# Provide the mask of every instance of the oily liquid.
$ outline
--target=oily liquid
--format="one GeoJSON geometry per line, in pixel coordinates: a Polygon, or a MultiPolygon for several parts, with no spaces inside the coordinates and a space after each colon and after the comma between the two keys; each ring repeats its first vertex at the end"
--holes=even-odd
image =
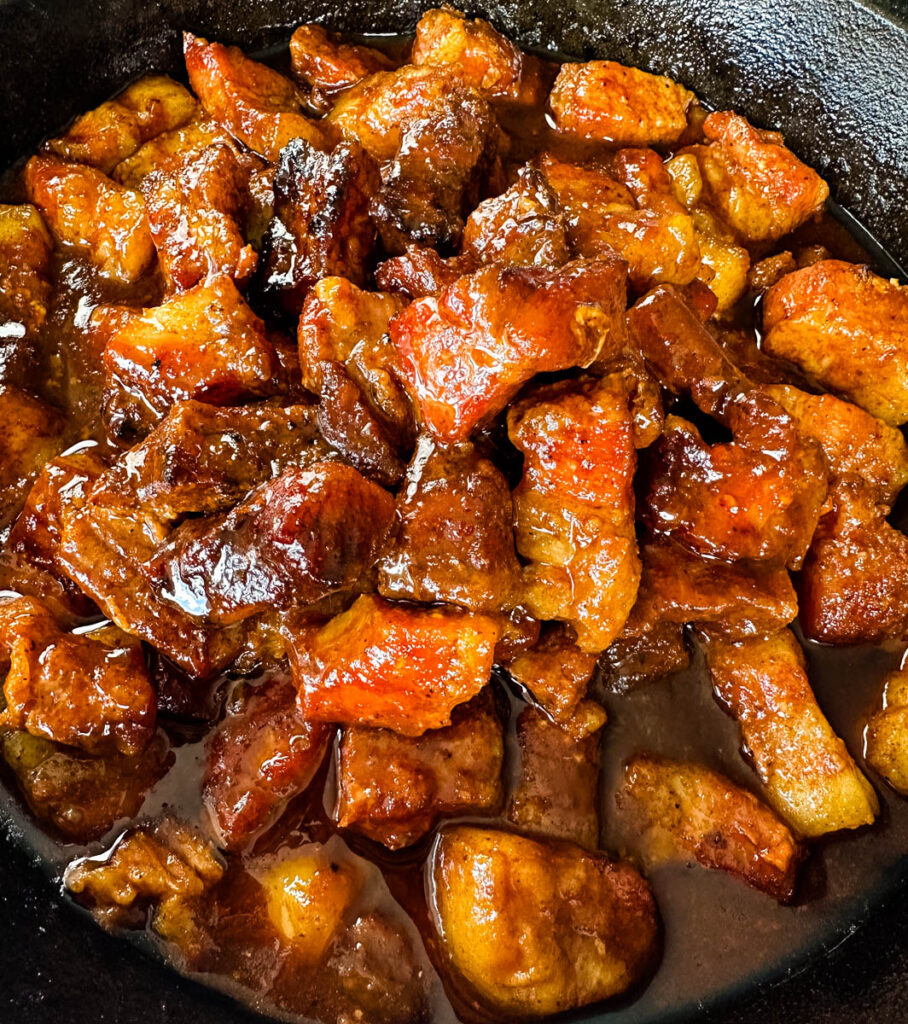
{"type": "MultiPolygon", "coordinates": [[[[722,873],[684,864],[666,864],[649,872],[660,911],[663,933],[661,960],[646,986],[594,1011],[621,1024],[641,1024],[696,1010],[704,1002],[778,976],[812,951],[834,944],[908,873],[908,805],[870,773],[882,804],[876,825],[815,843],[800,873],[796,900],[786,907],[722,873]]],[[[396,854],[354,833],[339,834],[331,820],[336,788],[334,757],[329,756],[307,792],[290,803],[276,825],[265,832],[245,855],[230,855],[226,875],[208,899],[206,922],[216,946],[189,974],[262,1011],[289,1020],[306,1020],[306,1005],[294,986],[304,985],[303,974],[279,951],[265,913],[257,866],[311,843],[331,843],[338,860],[354,865],[364,880],[355,913],[378,913],[406,935],[428,999],[422,1014],[438,1024],[456,1020],[475,1022],[493,1019],[443,964],[423,871],[435,834],[396,854]],[[262,955],[248,956],[253,942],[262,955]]],[[[610,717],[603,734],[600,791],[602,848],[624,856],[638,855],[634,835],[625,829],[614,800],[626,760],[634,753],[648,752],[705,763],[759,794],[760,785],[742,752],[737,727],[715,702],[699,651],[687,670],[625,692],[614,692],[599,678],[591,690],[604,704],[610,717]]],[[[46,397],[69,411],[69,441],[107,446],[99,416],[103,382],[86,324],[94,304],[123,301],[146,306],[161,300],[153,283],[125,295],[100,285],[78,260],[60,259],[56,268],[57,287],[52,323],[39,356],[46,397]]],[[[805,642],[810,678],[821,707],[862,768],[864,724],[877,700],[883,675],[900,664],[902,651],[879,648],[831,648],[805,642]]],[[[202,726],[163,720],[175,749],[175,764],[146,797],[139,820],[171,812],[188,821],[208,825],[200,790],[207,744],[202,726]]],[[[853,235],[842,226],[849,219],[839,211],[839,221],[828,215],[775,247],[823,245],[841,259],[870,262],[887,277],[899,270],[859,226],[853,235]]],[[[103,841],[83,846],[58,841],[37,827],[14,796],[15,783],[7,774],[7,791],[0,794],[4,808],[57,880],[70,860],[106,850],[129,823],[120,823],[103,841]]],[[[567,160],[595,155],[595,147],[557,138],[540,110],[502,117],[512,140],[506,163],[514,168],[541,149],[551,149],[567,160]]],[[[522,704],[515,689],[502,679],[495,681],[507,717],[505,783],[515,778],[520,766],[514,725],[522,704]]],[[[145,945],[180,966],[179,955],[146,928],[145,945]]],[[[405,40],[382,37],[364,40],[389,51],[400,50],[405,40]]],[[[741,323],[752,329],[752,309],[740,309],[741,323]]],[[[268,56],[275,65],[287,62],[284,52],[268,56]]],[[[0,586],[3,590],[4,555],[0,551],[0,586]]],[[[483,823],[506,825],[500,818],[482,818],[483,823]]]]}

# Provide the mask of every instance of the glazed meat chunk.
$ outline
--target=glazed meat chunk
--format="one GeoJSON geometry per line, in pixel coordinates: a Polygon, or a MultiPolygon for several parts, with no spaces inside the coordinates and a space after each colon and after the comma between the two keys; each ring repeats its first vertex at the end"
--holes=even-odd
{"type": "Polygon", "coordinates": [[[332,731],[328,726],[305,722],[298,712],[295,687],[288,678],[277,676],[261,684],[246,694],[227,715],[212,734],[208,744],[203,786],[204,801],[224,846],[233,849],[245,846],[277,820],[289,800],[306,789],[324,758],[332,731]]]}
{"type": "Polygon", "coordinates": [[[868,765],[902,795],[908,794],[908,671],[904,669],[889,674],[884,680],[877,706],[869,718],[865,735],[865,755],[868,765]]]}
{"type": "Polygon", "coordinates": [[[384,261],[376,269],[375,278],[377,286],[385,291],[410,299],[436,296],[453,284],[461,277],[479,269],[475,260],[469,253],[444,258],[433,248],[410,245],[403,254],[384,261]]]}
{"type": "Polygon", "coordinates": [[[822,210],[829,193],[827,183],[785,147],[781,134],[756,129],[743,117],[727,110],[708,114],[701,129],[708,145],[694,147],[707,200],[744,242],[753,243],[777,239],[793,230],[822,210]]]}
{"type": "Polygon", "coordinates": [[[51,826],[69,841],[86,843],[100,838],[111,830],[116,823],[139,813],[147,793],[172,765],[174,758],[163,732],[158,732],[140,755],[126,755],[115,751],[101,756],[61,746],[23,730],[11,730],[0,733],[0,754],[12,771],[31,811],[42,822],[51,826]]]}
{"type": "Polygon", "coordinates": [[[571,258],[566,219],[553,192],[540,170],[531,163],[520,170],[517,182],[501,195],[484,201],[472,212],[467,220],[462,243],[463,253],[474,258],[478,264],[500,262],[517,265],[558,267],[571,258]]]}
{"type": "Polygon", "coordinates": [[[820,642],[846,644],[908,638],[908,537],[887,522],[888,505],[878,503],[878,498],[862,479],[847,476],[834,487],[818,527],[799,582],[800,618],[805,635],[820,642]]]}
{"type": "Polygon", "coordinates": [[[353,829],[393,850],[409,846],[429,831],[440,816],[495,812],[502,802],[501,774],[504,755],[502,727],[489,689],[452,711],[452,725],[427,732],[418,737],[406,737],[389,730],[353,726],[344,730],[338,753],[338,793],[335,817],[340,827],[353,829]]]}
{"type": "Polygon", "coordinates": [[[228,277],[222,275],[202,282],[187,291],[173,296],[157,307],[136,311],[95,311],[96,322],[106,315],[120,318],[105,347],[103,359],[106,377],[106,417],[112,437],[127,437],[148,432],[176,402],[191,398],[223,405],[274,393],[280,370],[277,354],[267,337],[263,323],[253,313],[228,277]]]}
{"type": "Polygon", "coordinates": [[[693,860],[708,868],[721,869],[783,902],[794,895],[795,875],[803,850],[787,826],[751,793],[702,765],[683,763],[646,755],[636,755],[626,765],[623,786],[617,797],[618,805],[635,834],[649,864],[676,859],[693,860]]]}
{"type": "Polygon", "coordinates": [[[680,139],[688,124],[687,113],[695,98],[693,93],[671,79],[609,61],[596,61],[562,65],[550,94],[549,103],[555,126],[559,131],[619,146],[671,145],[680,139]]]}
{"type": "Polygon", "coordinates": [[[763,309],[764,348],[770,355],[789,361],[825,387],[836,391],[888,424],[896,427],[908,421],[908,287],[880,278],[865,267],[836,260],[824,260],[785,276],[765,294],[763,309]]]}
{"type": "Polygon", "coordinates": [[[568,383],[539,390],[511,409],[507,420],[510,439],[524,455],[523,477],[514,494],[517,550],[529,562],[524,571],[522,603],[536,618],[566,621],[576,630],[579,648],[587,652],[603,651],[621,630],[635,600],[640,574],[634,526],[634,497],[632,483],[636,460],[626,395],[607,378],[601,382],[568,383]]]}
{"type": "Polygon", "coordinates": [[[486,1005],[515,1016],[538,1016],[579,1007],[624,992],[642,977],[652,961],[657,937],[656,907],[648,885],[628,863],[613,863],[603,854],[589,853],[569,843],[539,841],[501,831],[462,826],[443,831],[427,866],[434,893],[436,919],[443,952],[486,1005]]]}
{"type": "Polygon", "coordinates": [[[183,86],[166,76],[149,75],[133,83],[111,100],[77,118],[65,134],[46,142],[45,148],[62,159],[91,166],[108,175],[120,162],[134,154],[142,144],[158,135],[181,127],[193,118],[197,110],[196,100],[183,86]]]}
{"type": "Polygon", "coordinates": [[[641,593],[622,630],[603,653],[600,664],[606,682],[612,692],[624,692],[643,683],[656,680],[686,668],[690,665],[691,657],[683,625],[660,619],[654,605],[642,591],[641,583],[641,593]]]}
{"type": "Polygon", "coordinates": [[[262,286],[265,294],[289,312],[299,314],[309,289],[323,277],[341,276],[359,285],[363,284],[375,239],[375,230],[369,215],[369,203],[379,184],[378,169],[372,159],[355,140],[341,143],[329,153],[323,153],[300,138],[288,144],[281,153],[274,180],[275,214],[265,236],[262,263],[262,286]]]}
{"type": "Polygon", "coordinates": [[[426,609],[389,602],[373,596],[360,596],[352,606],[320,629],[304,628],[289,634],[290,658],[302,713],[306,720],[387,728],[406,736],[418,736],[429,730],[449,725],[453,708],[476,695],[489,680],[500,625],[490,617],[447,608],[426,609]]]}
{"type": "Polygon", "coordinates": [[[456,70],[462,79],[488,100],[533,105],[544,99],[544,87],[538,60],[526,54],[482,19],[467,19],[460,12],[447,8],[427,10],[418,21],[410,58],[413,64],[445,66],[456,70]]]}
{"type": "Polygon", "coordinates": [[[373,566],[392,521],[394,508],[392,496],[353,469],[338,462],[320,462],[304,468],[291,468],[257,489],[231,511],[218,518],[189,520],[177,528],[145,570],[163,598],[194,618],[226,624],[266,610],[313,603],[329,594],[352,587],[373,566]]]}
{"type": "Polygon", "coordinates": [[[855,474],[876,491],[881,502],[891,504],[908,481],[908,445],[901,431],[888,425],[856,406],[828,394],[813,395],[789,385],[776,385],[767,387],[766,392],[793,417],[801,433],[821,445],[831,477],[840,478],[847,474],[855,474]]]}
{"type": "Polygon", "coordinates": [[[390,335],[399,353],[404,377],[418,404],[423,425],[444,443],[465,440],[480,422],[500,412],[525,382],[537,373],[590,365],[612,338],[624,339],[624,266],[621,260],[578,260],[558,269],[491,265],[458,280],[438,297],[416,300],[390,322],[390,335]]]}
{"type": "Polygon", "coordinates": [[[191,400],[174,404],[161,423],[114,468],[112,475],[146,509],[167,522],[195,513],[212,514],[229,509],[255,487],[293,464],[302,466],[327,459],[332,451],[317,432],[315,407],[296,405],[282,407],[260,404],[241,407],[221,407],[191,400]]]}
{"type": "Polygon", "coordinates": [[[292,82],[268,66],[248,59],[237,47],[226,47],[218,43],[210,43],[187,32],[184,36],[184,52],[189,82],[207,115],[254,152],[272,162],[276,162],[282,150],[291,140],[299,138],[321,150],[330,147],[331,135],[323,126],[302,114],[302,101],[292,82]]]}
{"type": "Polygon", "coordinates": [[[808,682],[804,656],[793,633],[786,629],[768,638],[753,638],[736,642],[710,641],[706,648],[707,662],[717,697],[740,726],[743,744],[764,786],[767,800],[796,832],[811,839],[841,829],[851,829],[872,823],[879,809],[876,794],[821,711],[808,682]]]}
{"type": "Polygon", "coordinates": [[[8,653],[12,664],[3,689],[7,706],[0,716],[0,726],[25,729],[31,733],[93,753],[117,752],[136,756],[149,743],[155,727],[155,698],[139,644],[107,643],[91,636],[62,632],[51,613],[38,601],[24,597],[0,604],[0,642],[8,653]]]}
{"type": "Polygon", "coordinates": [[[599,842],[598,791],[600,730],[605,721],[605,712],[591,701],[584,703],[598,708],[599,714],[595,727],[579,738],[560,725],[551,721],[545,713],[534,707],[526,707],[516,721],[516,739],[519,752],[518,767],[512,782],[507,808],[507,818],[522,831],[550,838],[569,840],[589,849],[596,849],[599,842]]]}
{"type": "Polygon", "coordinates": [[[538,159],[538,165],[564,212],[570,242],[579,256],[594,258],[613,252],[628,262],[631,283],[639,291],[659,281],[685,285],[694,280],[700,267],[700,255],[694,225],[689,215],[673,198],[667,175],[657,154],[644,150],[631,152],[651,153],[657,169],[647,162],[647,181],[643,183],[641,174],[624,176],[635,186],[634,191],[613,176],[612,169],[599,162],[569,163],[547,152],[538,159]]]}
{"type": "Polygon", "coordinates": [[[41,327],[45,321],[51,293],[50,272],[50,258],[53,245],[52,240],[37,209],[30,204],[14,205],[0,204],[0,340],[0,380],[5,376],[6,361],[6,338],[13,338],[17,347],[22,345],[22,338],[41,327]]]}
{"type": "Polygon", "coordinates": [[[41,212],[56,242],[86,255],[102,277],[122,284],[132,284],[152,269],[155,263],[155,250],[142,197],[136,192],[118,185],[99,171],[85,165],[66,163],[54,157],[41,155],[32,157],[25,168],[24,179],[29,199],[41,212]]]}
{"type": "Polygon", "coordinates": [[[475,611],[497,611],[513,597],[521,574],[514,547],[512,501],[506,478],[489,460],[478,455],[470,445],[444,449],[425,437],[419,444],[398,498],[395,525],[379,564],[379,592],[386,597],[430,603],[437,602],[457,604],[475,611]]]}
{"type": "Polygon", "coordinates": [[[676,416],[667,417],[662,440],[655,446],[642,520],[654,533],[669,537],[698,554],[732,561],[740,559],[774,562],[794,568],[800,567],[814,532],[827,491],[826,468],[818,444],[802,437],[787,412],[764,393],[754,390],[736,395],[721,404],[720,415],[733,431],[733,442],[707,445],[694,425],[676,416]]]}
{"type": "Polygon", "coordinates": [[[6,526],[18,513],[31,484],[49,458],[61,448],[60,437],[63,428],[62,417],[58,411],[16,388],[0,385],[0,528],[6,526]]]}
{"type": "Polygon", "coordinates": [[[240,286],[248,280],[255,268],[257,257],[251,246],[246,245],[240,228],[246,203],[245,189],[247,176],[230,147],[218,143],[205,150],[195,159],[170,172],[158,171],[147,176],[142,183],[151,232],[157,249],[161,269],[172,290],[182,291],[213,275],[226,274],[240,286]]]}
{"type": "Polygon", "coordinates": [[[243,168],[251,171],[264,165],[262,160],[239,146],[230,134],[214,121],[201,117],[171,131],[165,132],[144,144],[132,155],[117,165],[111,175],[117,183],[138,190],[146,178],[154,172],[169,173],[177,171],[201,157],[204,152],[214,146],[225,146],[231,149],[243,168]]]}
{"type": "Polygon", "coordinates": [[[304,24],[295,30],[290,41],[290,56],[293,75],[306,89],[309,106],[320,112],[328,111],[337,95],[373,73],[393,68],[391,60],[380,51],[367,46],[344,43],[335,35],[316,24],[304,24]]]}

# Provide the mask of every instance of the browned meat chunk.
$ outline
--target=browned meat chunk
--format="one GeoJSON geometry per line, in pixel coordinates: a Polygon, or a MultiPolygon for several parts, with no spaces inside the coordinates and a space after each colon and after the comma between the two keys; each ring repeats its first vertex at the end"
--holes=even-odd
{"type": "Polygon", "coordinates": [[[329,153],[323,153],[302,139],[289,143],[281,153],[274,179],[274,217],[265,236],[262,263],[262,286],[265,294],[289,312],[299,314],[308,292],[316,282],[325,277],[340,276],[360,285],[364,283],[375,240],[375,230],[369,215],[369,203],[379,184],[378,169],[371,157],[355,140],[342,142],[329,153]]]}
{"type": "Polygon", "coordinates": [[[370,47],[344,43],[335,35],[316,24],[305,24],[296,29],[290,40],[291,67],[295,78],[306,87],[309,106],[320,112],[328,111],[337,95],[373,73],[393,68],[393,62],[380,51],[370,47]]]}
{"type": "Polygon", "coordinates": [[[170,172],[154,172],[144,179],[142,186],[152,235],[157,249],[160,266],[171,288],[182,291],[213,275],[226,274],[240,286],[248,280],[255,268],[257,257],[251,246],[246,245],[240,227],[247,202],[245,191],[247,176],[230,147],[218,143],[202,152],[199,157],[170,172]]]}
{"type": "Polygon", "coordinates": [[[590,365],[612,339],[624,339],[624,264],[614,260],[574,261],[557,270],[537,267],[488,266],[454,283],[438,297],[416,300],[390,322],[390,334],[400,356],[403,374],[419,406],[423,424],[444,443],[465,440],[479,423],[500,412],[524,383],[537,373],[590,365]]]}
{"type": "Polygon", "coordinates": [[[379,565],[379,591],[384,597],[429,602],[455,603],[474,611],[495,611],[511,601],[521,574],[514,547],[513,508],[507,480],[489,460],[481,457],[468,445],[446,449],[425,438],[419,445],[398,498],[395,526],[379,565]]]}
{"type": "Polygon", "coordinates": [[[826,388],[834,390],[894,427],[908,422],[908,287],[880,278],[865,267],[836,260],[824,260],[785,276],[765,294],[763,309],[764,348],[770,355],[790,361],[826,388]]]}
{"type": "Polygon", "coordinates": [[[385,291],[411,299],[437,296],[460,278],[478,269],[475,261],[471,255],[460,255],[444,258],[433,248],[410,245],[403,254],[384,261],[376,268],[375,278],[377,286],[385,291]]]}
{"type": "Polygon", "coordinates": [[[908,537],[887,522],[888,506],[879,504],[876,495],[861,479],[849,475],[835,486],[818,527],[799,582],[800,618],[805,635],[820,642],[845,644],[908,638],[908,537]]]}
{"type": "Polygon", "coordinates": [[[238,145],[230,134],[214,121],[199,119],[149,140],[131,156],[121,162],[112,172],[112,176],[117,183],[133,189],[139,189],[146,178],[154,172],[173,173],[200,158],[205,151],[214,146],[226,146],[231,149],[243,168],[251,171],[262,167],[264,162],[238,145]]]}
{"type": "Polygon", "coordinates": [[[796,871],[802,855],[801,846],[783,822],[752,794],[705,766],[671,761],[647,755],[635,755],[626,766],[623,788],[618,792],[618,805],[639,840],[641,851],[650,864],[679,858],[694,860],[705,867],[723,870],[783,902],[793,897],[796,871]]]}
{"type": "Polygon", "coordinates": [[[42,326],[46,318],[51,291],[50,277],[50,257],[53,245],[52,240],[37,209],[29,204],[15,205],[0,204],[0,380],[4,375],[6,340],[11,339],[17,346],[21,346],[23,337],[42,326]]]}
{"type": "Polygon", "coordinates": [[[443,832],[426,867],[434,896],[437,927],[445,955],[486,1004],[514,1016],[537,1016],[575,1008],[624,992],[643,976],[654,958],[658,929],[655,903],[647,884],[628,863],[613,863],[605,855],[586,852],[570,843],[542,842],[505,832],[461,826],[443,832]]]}
{"type": "Polygon", "coordinates": [[[876,794],[821,711],[807,679],[804,655],[794,635],[786,629],[767,639],[755,638],[732,643],[713,640],[706,645],[707,662],[717,697],[741,726],[742,742],[765,788],[765,796],[777,812],[801,835],[811,838],[842,829],[851,829],[872,823],[879,809],[876,794]]]}
{"type": "Polygon", "coordinates": [[[0,716],[0,727],[25,728],[30,733],[94,753],[117,752],[132,756],[141,752],[154,734],[156,702],[140,645],[133,643],[108,643],[90,636],[64,633],[50,612],[35,599],[24,597],[0,604],[0,643],[10,655],[11,666],[3,688],[7,706],[0,716]]]}
{"type": "Polygon", "coordinates": [[[224,845],[231,849],[245,846],[277,820],[289,800],[306,789],[324,758],[332,731],[329,726],[305,722],[298,713],[295,687],[288,678],[277,677],[263,683],[245,695],[239,706],[232,709],[213,733],[209,741],[203,787],[205,802],[224,845]]]}
{"type": "Polygon", "coordinates": [[[109,430],[116,438],[130,438],[155,426],[174,403],[191,398],[223,405],[274,393],[281,366],[261,320],[253,314],[230,279],[222,275],[203,282],[153,308],[126,312],[108,340],[103,358],[106,375],[106,414],[109,430]]]}
{"type": "Polygon", "coordinates": [[[501,772],[504,754],[502,727],[489,690],[473,700],[453,710],[451,726],[429,731],[418,737],[405,737],[389,730],[355,726],[344,730],[338,754],[338,795],[335,816],[340,826],[352,828],[393,850],[415,843],[444,815],[492,813],[502,802],[501,772]]]}
{"type": "Polygon", "coordinates": [[[184,33],[184,52],[190,84],[208,115],[249,148],[271,162],[276,162],[281,152],[290,141],[300,138],[320,149],[328,148],[332,139],[325,127],[302,114],[302,100],[291,82],[268,66],[248,59],[237,47],[227,47],[184,33]]]}
{"type": "Polygon", "coordinates": [[[307,628],[289,635],[291,664],[304,719],[387,728],[406,736],[419,736],[428,730],[450,725],[452,709],[476,695],[489,680],[500,625],[490,617],[447,608],[426,609],[388,602],[373,596],[360,596],[351,608],[320,629],[307,628]]]}
{"type": "Polygon", "coordinates": [[[98,171],[85,165],[65,163],[52,156],[34,156],[27,164],[24,174],[26,189],[30,200],[41,212],[57,243],[84,253],[104,278],[127,284],[135,282],[153,267],[155,260],[154,244],[150,233],[145,206],[141,195],[118,185],[98,171]]]}
{"type": "Polygon", "coordinates": [[[568,730],[553,722],[539,709],[529,706],[520,713],[516,726],[519,766],[512,782],[506,817],[523,831],[551,838],[570,840],[589,849],[596,849],[599,843],[598,792],[600,730],[605,722],[605,713],[601,708],[597,727],[576,739],[568,730]]]}
{"type": "Polygon", "coordinates": [[[889,674],[884,681],[877,706],[869,719],[865,735],[865,755],[868,765],[902,795],[908,794],[908,671],[904,669],[889,674]]]}
{"type": "Polygon", "coordinates": [[[640,684],[661,678],[688,667],[691,659],[683,625],[660,619],[641,582],[641,591],[623,629],[602,655],[601,666],[609,687],[616,692],[622,692],[640,684]]]}
{"type": "Polygon", "coordinates": [[[162,597],[192,617],[218,623],[231,623],[266,610],[313,603],[329,594],[351,588],[373,566],[392,521],[394,506],[392,496],[350,467],[337,462],[322,462],[303,468],[292,468],[260,487],[222,518],[191,520],[179,526],[149,564],[146,571],[162,597]]]}
{"type": "Polygon", "coordinates": [[[622,146],[671,145],[680,139],[688,124],[687,113],[695,98],[693,93],[670,79],[610,61],[597,61],[563,64],[548,99],[557,130],[586,138],[622,146]]]}
{"type": "Polygon", "coordinates": [[[61,447],[60,436],[63,426],[62,417],[57,410],[15,388],[0,385],[0,528],[7,526],[18,513],[30,486],[45,464],[61,447]]]}
{"type": "Polygon", "coordinates": [[[524,455],[523,477],[514,494],[517,550],[529,562],[524,571],[522,603],[538,619],[567,621],[576,631],[580,648],[590,653],[604,650],[621,630],[635,600],[640,574],[634,526],[633,476],[636,463],[632,425],[626,394],[606,377],[602,382],[568,383],[538,390],[508,412],[509,438],[524,455]]]}

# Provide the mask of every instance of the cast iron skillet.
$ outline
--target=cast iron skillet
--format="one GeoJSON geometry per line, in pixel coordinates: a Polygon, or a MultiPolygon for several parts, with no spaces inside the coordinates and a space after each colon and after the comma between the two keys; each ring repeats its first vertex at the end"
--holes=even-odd
{"type": "MultiPolygon", "coordinates": [[[[903,0],[878,5],[845,0],[490,0],[458,5],[488,18],[525,46],[583,58],[608,57],[679,78],[712,107],[733,107],[759,125],[783,131],[790,146],[824,175],[837,202],[861,221],[892,255],[878,254],[881,271],[895,275],[908,258],[908,8],[903,0]]],[[[313,19],[349,33],[410,31],[426,2],[266,0],[0,0],[0,170],[34,147],[43,135],[105,98],[136,75],[151,69],[180,73],[179,29],[184,28],[255,51],[285,41],[295,23],[313,19]]],[[[574,1015],[575,1020],[636,1024],[658,1019],[659,1024],[702,1016],[728,1023],[902,1024],[908,988],[907,845],[889,844],[870,881],[861,871],[863,851],[874,839],[844,837],[832,849],[846,890],[834,909],[818,916],[806,942],[780,930],[772,956],[734,983],[705,984],[692,1003],[686,996],[656,1017],[639,1007],[574,1015]],[[801,976],[776,989],[773,984],[800,970],[801,976]],[[861,938],[840,949],[843,940],[857,931],[861,938]]],[[[51,891],[24,836],[25,819],[13,800],[0,793],[0,1019],[25,1024],[164,1024],[235,1024],[260,1018],[178,976],[124,943],[105,935],[51,891]]],[[[746,948],[750,920],[744,906],[739,921],[728,915],[714,926],[727,931],[728,945],[746,948]]],[[[908,811],[884,795],[902,834],[908,837],[908,811]]],[[[840,689],[848,684],[848,654],[836,664],[840,689]]]]}

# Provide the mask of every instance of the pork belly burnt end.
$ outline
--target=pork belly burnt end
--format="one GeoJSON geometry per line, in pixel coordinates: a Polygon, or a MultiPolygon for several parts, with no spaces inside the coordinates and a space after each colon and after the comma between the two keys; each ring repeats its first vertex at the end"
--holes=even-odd
{"type": "Polygon", "coordinates": [[[392,850],[416,843],[442,816],[495,812],[503,800],[501,777],[504,754],[502,728],[491,690],[485,689],[477,698],[452,710],[452,725],[427,731],[420,737],[405,737],[389,730],[354,726],[344,729],[338,752],[338,795],[335,817],[340,827],[355,829],[392,850]]]}
{"type": "Polygon", "coordinates": [[[865,735],[865,755],[868,765],[881,776],[900,794],[908,795],[908,671],[903,669],[891,673],[884,679],[877,706],[869,718],[865,735]]]}
{"type": "Polygon", "coordinates": [[[537,390],[508,412],[509,437],[524,456],[523,477],[514,494],[517,550],[529,563],[524,569],[521,603],[538,619],[567,621],[575,630],[582,651],[602,652],[620,631],[635,601],[640,574],[634,525],[633,477],[636,461],[627,395],[617,383],[607,378],[601,381],[566,382],[537,390]]]}
{"type": "Polygon", "coordinates": [[[306,720],[387,728],[406,736],[419,736],[429,729],[450,725],[452,709],[477,694],[489,680],[500,626],[490,617],[447,608],[420,608],[363,595],[347,610],[320,628],[307,627],[291,632],[288,638],[294,681],[299,691],[300,708],[306,720]]]}
{"type": "Polygon", "coordinates": [[[8,364],[19,361],[7,355],[7,348],[22,347],[21,336],[26,336],[41,327],[46,319],[51,296],[50,263],[53,241],[37,209],[29,204],[14,205],[0,204],[0,326],[3,337],[0,341],[0,380],[8,379],[8,364]],[[16,330],[14,325],[21,325],[21,330],[16,330]]]}
{"type": "Polygon", "coordinates": [[[752,794],[705,766],[638,754],[628,762],[617,800],[621,812],[638,837],[645,859],[651,864],[674,859],[692,859],[706,867],[722,870],[784,902],[794,895],[795,874],[803,852],[800,844],[781,820],[752,794]]]}
{"type": "Polygon", "coordinates": [[[330,726],[303,721],[298,709],[295,688],[290,680],[279,675],[244,693],[240,701],[236,701],[211,736],[208,745],[203,785],[204,801],[224,845],[231,849],[243,847],[275,822],[290,799],[306,789],[324,758],[333,731],[330,726]]]}
{"type": "Polygon", "coordinates": [[[566,727],[573,717],[586,692],[595,670],[598,658],[597,653],[586,653],[576,645],[574,632],[570,627],[559,624],[547,629],[532,648],[521,653],[507,663],[506,667],[509,674],[519,685],[525,688],[551,719],[566,727]]]}
{"type": "Polygon", "coordinates": [[[194,618],[226,624],[266,610],[311,604],[332,593],[353,587],[374,563],[393,519],[393,500],[388,493],[350,467],[337,462],[322,462],[303,468],[292,468],[258,488],[232,510],[218,519],[192,519],[179,526],[147,566],[146,573],[164,599],[194,618]]]}
{"type": "Polygon", "coordinates": [[[442,831],[426,867],[435,905],[433,915],[445,957],[488,1007],[517,1016],[539,1016],[582,1006],[626,991],[645,974],[655,953],[658,929],[655,903],[647,883],[628,863],[612,863],[605,855],[590,853],[568,842],[540,841],[501,831],[459,826],[442,831]],[[487,925],[491,919],[500,923],[494,931],[487,925]]]}
{"type": "Polygon", "coordinates": [[[31,485],[49,459],[62,448],[63,417],[59,411],[17,388],[0,384],[0,528],[7,526],[19,512],[31,485]]]}
{"type": "Polygon", "coordinates": [[[290,56],[293,75],[307,94],[307,104],[318,112],[327,112],[338,95],[373,73],[393,68],[393,62],[382,52],[370,47],[345,43],[336,35],[315,24],[303,24],[295,30],[290,40],[290,56]]]}
{"type": "Polygon", "coordinates": [[[390,322],[391,337],[398,350],[405,379],[418,404],[422,422],[440,441],[453,442],[466,439],[477,425],[502,410],[522,384],[537,373],[590,365],[612,339],[624,339],[625,271],[622,260],[574,261],[559,269],[489,266],[458,280],[437,297],[416,300],[390,322]]]}

